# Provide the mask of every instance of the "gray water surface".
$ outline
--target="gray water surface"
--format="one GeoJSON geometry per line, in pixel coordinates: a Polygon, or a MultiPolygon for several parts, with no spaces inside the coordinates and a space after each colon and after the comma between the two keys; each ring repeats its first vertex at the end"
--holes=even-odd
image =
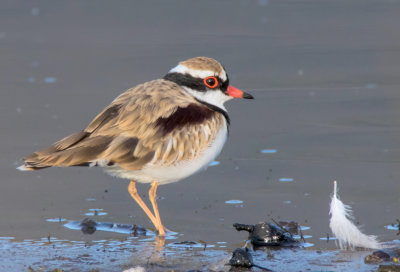
{"type": "MultiPolygon", "coordinates": [[[[355,219],[365,233],[377,235],[381,241],[397,240],[396,231],[384,228],[399,219],[400,188],[400,1],[264,1],[176,1],[84,2],[8,1],[0,10],[0,124],[1,130],[0,153],[0,237],[14,237],[1,240],[0,251],[4,257],[0,262],[0,270],[21,271],[21,267],[53,269],[116,271],[138,266],[146,267],[150,270],[227,269],[223,264],[228,260],[232,250],[243,245],[248,235],[233,230],[232,223],[254,223],[271,219],[295,221],[309,229],[304,232],[311,247],[292,251],[278,251],[273,262],[260,252],[255,255],[263,266],[280,271],[322,270],[324,266],[316,252],[321,249],[328,263],[342,256],[350,262],[349,267],[335,261],[328,271],[376,270],[377,265],[364,265],[362,259],[368,252],[343,253],[338,251],[334,241],[320,240],[329,234],[329,204],[334,180],[338,181],[340,198],[354,209],[355,219]],[[154,235],[133,238],[128,235],[101,231],[89,236],[64,227],[65,222],[91,217],[98,221],[141,225],[150,229],[153,225],[127,193],[127,181],[110,177],[98,169],[79,168],[46,170],[22,173],[15,170],[20,158],[86,126],[96,114],[124,90],[137,84],[162,76],[179,61],[199,55],[213,57],[221,61],[228,71],[231,84],[254,95],[254,100],[234,100],[226,104],[231,120],[230,135],[216,165],[181,182],[159,187],[159,205],[164,225],[178,234],[165,242],[163,260],[147,262],[145,257],[158,253],[154,235]],[[174,242],[201,240],[209,245],[205,252],[202,248],[173,247],[174,242]],[[281,260],[308,260],[293,266],[281,260]],[[48,236],[58,240],[46,245],[48,236]],[[97,249],[106,253],[99,258],[97,249]],[[235,199],[242,203],[225,203],[235,199]]],[[[148,186],[139,184],[138,189],[147,201],[148,186]]]]}

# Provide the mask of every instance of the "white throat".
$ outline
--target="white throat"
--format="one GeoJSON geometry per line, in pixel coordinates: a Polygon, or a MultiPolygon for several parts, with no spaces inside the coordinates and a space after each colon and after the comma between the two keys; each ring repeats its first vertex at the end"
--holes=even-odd
{"type": "Polygon", "coordinates": [[[227,101],[231,99],[232,99],[232,97],[224,94],[223,92],[217,89],[215,90],[211,90],[204,92],[196,91],[192,89],[185,86],[182,86],[185,90],[199,100],[215,106],[224,110],[225,111],[227,111],[223,104],[227,101]]]}

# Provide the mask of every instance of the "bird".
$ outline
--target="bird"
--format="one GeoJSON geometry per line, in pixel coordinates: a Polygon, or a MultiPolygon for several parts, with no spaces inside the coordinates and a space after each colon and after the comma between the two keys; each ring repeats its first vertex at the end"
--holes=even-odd
{"type": "Polygon", "coordinates": [[[234,98],[253,99],[253,96],[229,84],[229,79],[224,67],[217,60],[207,57],[195,57],[180,62],[162,78],[143,83],[129,89],[118,96],[93,119],[85,129],[70,135],[56,142],[47,148],[35,152],[23,158],[23,164],[16,169],[23,171],[30,171],[53,167],[69,167],[76,166],[101,167],[110,175],[129,180],[128,192],[150,219],[160,237],[165,237],[167,229],[163,226],[156,200],[157,186],[179,181],[207,167],[218,155],[227,139],[230,121],[224,102],[234,98]],[[148,192],[153,211],[151,211],[137,192],[136,182],[151,184],[148,192]]]}

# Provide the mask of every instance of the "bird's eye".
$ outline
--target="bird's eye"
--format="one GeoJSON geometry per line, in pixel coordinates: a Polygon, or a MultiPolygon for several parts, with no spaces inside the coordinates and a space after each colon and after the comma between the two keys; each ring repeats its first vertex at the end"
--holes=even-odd
{"type": "Polygon", "coordinates": [[[209,88],[213,88],[212,89],[217,87],[218,85],[218,79],[216,77],[212,76],[208,77],[207,76],[204,80],[204,84],[209,88]]]}

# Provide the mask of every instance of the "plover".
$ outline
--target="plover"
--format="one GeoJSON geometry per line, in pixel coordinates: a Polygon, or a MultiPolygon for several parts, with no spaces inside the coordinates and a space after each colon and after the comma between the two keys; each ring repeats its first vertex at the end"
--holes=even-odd
{"type": "Polygon", "coordinates": [[[36,152],[24,158],[24,163],[18,170],[37,170],[49,167],[99,166],[111,175],[130,180],[128,190],[131,196],[140,206],[151,220],[160,236],[165,236],[165,229],[162,225],[156,200],[156,192],[158,184],[165,184],[178,181],[187,177],[206,167],[220,152],[227,138],[230,120],[223,103],[233,98],[253,99],[251,95],[229,85],[229,78],[223,66],[216,60],[206,57],[196,57],[181,62],[167,73],[162,79],[158,79],[141,84],[129,89],[120,95],[98,115],[93,120],[84,130],[70,135],[47,148],[36,152]],[[149,198],[153,208],[152,213],[136,191],[136,182],[151,183],[149,198]]]}

